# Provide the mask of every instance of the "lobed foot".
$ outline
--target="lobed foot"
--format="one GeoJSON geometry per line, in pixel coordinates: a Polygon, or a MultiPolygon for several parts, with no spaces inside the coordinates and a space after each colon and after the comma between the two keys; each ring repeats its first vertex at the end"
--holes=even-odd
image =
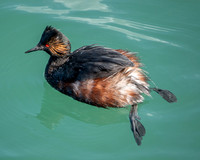
{"type": "Polygon", "coordinates": [[[145,134],[145,132],[146,132],[144,127],[140,121],[138,120],[139,118],[137,114],[137,105],[133,105],[130,111],[129,117],[131,125],[131,129],[133,133],[135,140],[137,144],[137,145],[141,145],[142,138],[145,134]]]}

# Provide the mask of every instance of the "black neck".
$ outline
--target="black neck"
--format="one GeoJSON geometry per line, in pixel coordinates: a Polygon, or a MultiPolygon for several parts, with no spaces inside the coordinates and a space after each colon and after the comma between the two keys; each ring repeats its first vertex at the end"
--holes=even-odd
{"type": "Polygon", "coordinates": [[[59,68],[60,67],[65,63],[67,62],[69,58],[68,56],[62,57],[55,57],[51,56],[46,67],[45,74],[46,79],[53,78],[54,74],[59,68]]]}
{"type": "Polygon", "coordinates": [[[66,55],[66,56],[59,57],[51,56],[49,60],[48,65],[52,66],[50,67],[56,67],[54,68],[58,67],[62,65],[67,61],[68,61],[69,56],[66,55]]]}

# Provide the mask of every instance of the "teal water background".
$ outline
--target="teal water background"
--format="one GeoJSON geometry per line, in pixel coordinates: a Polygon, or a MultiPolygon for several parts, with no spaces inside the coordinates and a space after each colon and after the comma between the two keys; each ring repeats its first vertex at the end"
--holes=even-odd
{"type": "Polygon", "coordinates": [[[108,0],[43,0],[39,1],[33,0],[18,0],[12,1],[0,0],[0,30],[1,34],[0,43],[1,48],[0,53],[0,129],[0,160],[7,160],[81,160],[180,160],[200,160],[200,97],[200,22],[199,18],[200,12],[200,1],[196,0],[108,0]],[[117,49],[119,48],[137,52],[144,66],[143,68],[148,71],[151,78],[160,88],[172,90],[178,98],[178,102],[173,104],[167,103],[155,93],[152,93],[152,98],[146,96],[144,103],[140,104],[139,113],[141,120],[147,131],[141,146],[137,146],[132,135],[128,118],[129,108],[119,109],[102,109],[78,102],[58,92],[49,86],[44,78],[44,70],[49,57],[46,53],[41,51],[25,55],[24,52],[37,44],[44,29],[49,24],[59,29],[70,39],[72,46],[72,51],[84,45],[97,44],[117,49]]]}

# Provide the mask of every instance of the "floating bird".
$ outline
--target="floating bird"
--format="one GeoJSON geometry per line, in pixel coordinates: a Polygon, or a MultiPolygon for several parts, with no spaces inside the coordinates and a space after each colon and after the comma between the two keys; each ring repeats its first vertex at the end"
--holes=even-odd
{"type": "Polygon", "coordinates": [[[150,88],[148,81],[149,79],[141,68],[142,65],[134,53],[120,49],[112,49],[94,45],[90,45],[84,46],[71,53],[71,45],[67,37],[55,28],[47,26],[44,31],[38,44],[33,48],[25,52],[26,53],[42,50],[51,55],[45,70],[45,77],[48,83],[54,88],[62,93],[67,95],[77,100],[94,106],[107,108],[110,107],[120,108],[131,105],[129,116],[131,127],[135,140],[138,145],[141,145],[142,138],[145,134],[145,129],[141,122],[137,111],[138,103],[142,103],[144,99],[142,95],[145,94],[149,96],[151,91],[154,91],[161,95],[167,102],[176,102],[177,100],[174,94],[167,90],[163,90],[158,88],[150,88]]]}

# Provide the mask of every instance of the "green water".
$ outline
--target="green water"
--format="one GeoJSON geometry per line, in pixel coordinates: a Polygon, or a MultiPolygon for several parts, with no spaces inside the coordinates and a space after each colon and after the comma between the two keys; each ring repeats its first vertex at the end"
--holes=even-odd
{"type": "Polygon", "coordinates": [[[24,0],[11,1],[1,0],[0,5],[0,23],[1,35],[0,42],[1,46],[0,71],[0,160],[7,160],[80,160],[183,160],[195,160],[200,159],[200,109],[199,105],[200,85],[200,49],[199,45],[200,39],[200,1],[196,0],[114,0],[48,0],[44,1],[24,0]],[[48,85],[43,76],[45,67],[49,56],[41,51],[25,55],[24,52],[37,44],[46,25],[51,25],[61,30],[70,39],[73,51],[82,45],[97,44],[117,49],[121,48],[137,52],[144,65],[144,69],[149,72],[151,78],[160,88],[172,90],[177,96],[179,102],[172,104],[167,103],[154,92],[151,97],[145,97],[145,102],[140,104],[139,113],[141,120],[147,131],[141,146],[137,146],[131,132],[128,118],[129,108],[107,110],[87,105],[76,101],[56,91],[48,85]]]}

